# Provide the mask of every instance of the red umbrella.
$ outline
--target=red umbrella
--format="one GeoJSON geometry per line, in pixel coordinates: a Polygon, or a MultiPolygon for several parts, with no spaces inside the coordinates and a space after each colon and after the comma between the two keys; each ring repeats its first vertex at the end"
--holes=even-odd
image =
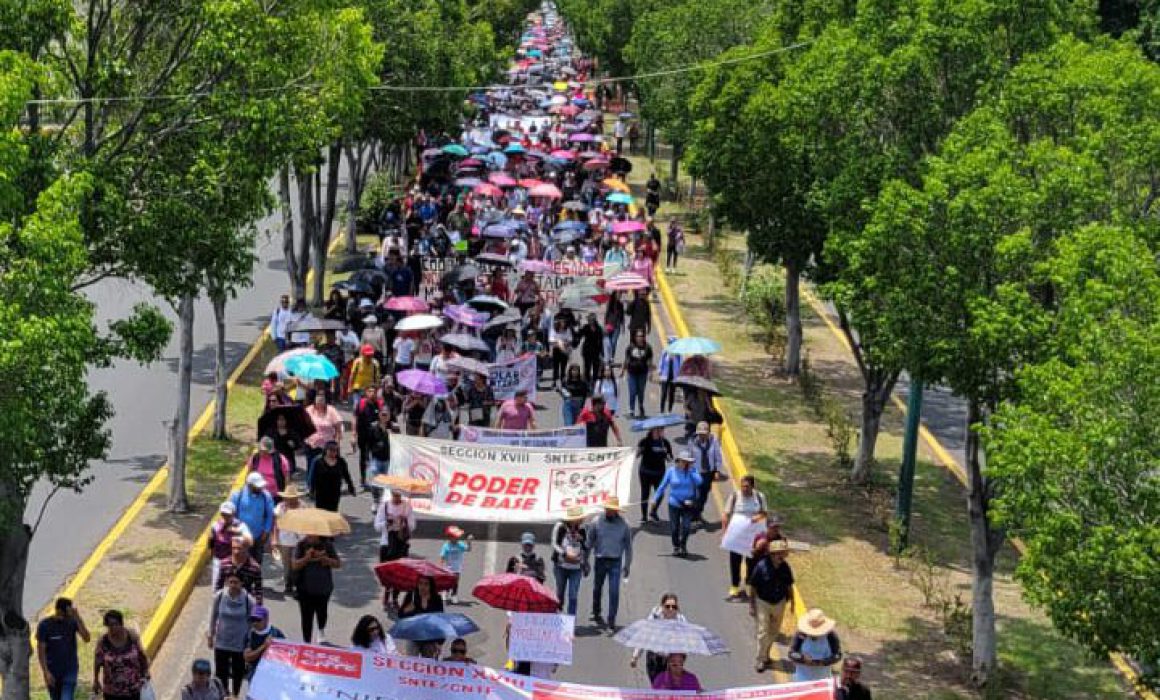
{"type": "Polygon", "coordinates": [[[448,569],[429,561],[409,558],[403,558],[374,566],[374,571],[379,581],[384,587],[395,590],[410,590],[414,588],[420,578],[429,577],[434,578],[437,591],[449,590],[455,585],[456,575],[448,569]]]}
{"type": "Polygon", "coordinates": [[[584,163],[584,169],[593,171],[607,168],[610,166],[610,162],[602,158],[594,158],[584,163]]]}
{"type": "Polygon", "coordinates": [[[559,612],[559,603],[553,591],[535,579],[524,575],[503,573],[484,577],[472,588],[472,593],[478,600],[498,609],[519,612],[537,612],[548,613],[559,612]]]}
{"type": "Polygon", "coordinates": [[[546,183],[538,179],[528,178],[525,179],[520,179],[518,182],[518,186],[522,188],[529,189],[546,183]]]}
{"type": "Polygon", "coordinates": [[[393,297],[387,301],[386,308],[397,311],[410,312],[426,312],[430,308],[426,301],[417,297],[409,296],[401,296],[399,297],[393,297]]]}
{"type": "Polygon", "coordinates": [[[488,197],[499,198],[504,195],[501,189],[490,183],[482,183],[474,188],[474,193],[480,195],[488,197]]]}
{"type": "Polygon", "coordinates": [[[491,183],[499,187],[513,187],[517,184],[516,180],[506,173],[495,172],[488,175],[488,179],[491,183]]]}

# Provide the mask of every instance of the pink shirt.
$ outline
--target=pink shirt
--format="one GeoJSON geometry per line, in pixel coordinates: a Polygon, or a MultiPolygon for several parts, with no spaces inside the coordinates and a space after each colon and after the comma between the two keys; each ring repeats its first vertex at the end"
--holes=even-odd
{"type": "Polygon", "coordinates": [[[339,441],[341,436],[342,418],[334,407],[328,405],[323,413],[319,411],[312,405],[305,410],[317,431],[304,441],[313,448],[322,449],[328,441],[339,441]]]}
{"type": "Polygon", "coordinates": [[[667,669],[659,674],[654,680],[652,684],[653,689],[662,690],[681,690],[702,691],[698,678],[692,673],[685,671],[679,681],[674,680],[667,669]]]}
{"type": "Polygon", "coordinates": [[[525,403],[522,407],[517,405],[514,399],[503,401],[498,413],[499,417],[499,426],[504,429],[525,430],[529,427],[531,421],[534,414],[534,410],[530,403],[525,403]]]}
{"type": "Polygon", "coordinates": [[[251,460],[250,467],[261,474],[265,480],[267,492],[274,497],[279,496],[278,481],[274,470],[279,468],[283,475],[282,483],[287,483],[289,478],[289,468],[286,458],[277,452],[264,455],[258,452],[251,460]]]}

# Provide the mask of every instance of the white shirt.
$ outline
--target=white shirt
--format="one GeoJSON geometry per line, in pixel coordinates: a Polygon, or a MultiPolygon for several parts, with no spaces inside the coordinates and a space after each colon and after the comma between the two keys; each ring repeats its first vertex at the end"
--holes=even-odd
{"type": "Polygon", "coordinates": [[[279,305],[275,310],[271,316],[270,329],[271,336],[276,339],[286,340],[289,325],[293,322],[294,318],[293,311],[289,308],[284,308],[279,305]]]}
{"type": "Polygon", "coordinates": [[[406,365],[410,365],[412,362],[415,343],[413,339],[409,338],[399,338],[394,341],[395,358],[396,364],[406,365]]]}
{"type": "MultiPolygon", "coordinates": [[[[300,541],[302,536],[297,533],[286,530],[278,529],[278,544],[282,546],[295,547],[300,541]]],[[[285,502],[278,504],[274,510],[276,520],[279,519],[286,513],[287,509],[285,502]]]]}
{"type": "Polygon", "coordinates": [[[414,532],[416,525],[416,519],[409,500],[405,496],[399,504],[392,503],[392,497],[385,492],[375,516],[374,525],[375,529],[380,532],[380,544],[384,545],[388,544],[388,533],[399,530],[400,520],[405,520],[410,531],[414,532]]]}

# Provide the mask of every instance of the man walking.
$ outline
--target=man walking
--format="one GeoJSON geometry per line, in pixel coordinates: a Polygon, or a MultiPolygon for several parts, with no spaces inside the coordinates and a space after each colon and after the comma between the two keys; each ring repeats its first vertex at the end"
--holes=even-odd
{"type": "Polygon", "coordinates": [[[77,639],[78,635],[86,644],[90,641],[90,634],[83,620],[69,598],[56,599],[53,615],[41,621],[36,628],[37,657],[51,700],[72,700],[76,689],[78,670],[77,639]]]}
{"type": "Polygon", "coordinates": [[[246,485],[232,494],[229,500],[235,507],[237,519],[245,524],[252,536],[251,553],[255,560],[260,564],[263,558],[263,554],[273,529],[275,504],[272,497],[266,489],[266,479],[259,472],[250,472],[246,479],[246,485]]]}
{"type": "Polygon", "coordinates": [[[794,580],[791,568],[786,560],[789,550],[788,543],[783,540],[774,540],[769,543],[767,555],[760,560],[749,575],[747,583],[754,594],[750,598],[750,615],[757,618],[758,651],[755,668],[757,674],[771,668],[770,651],[775,638],[781,628],[786,606],[792,608],[792,591],[794,580]]]}
{"type": "Polygon", "coordinates": [[[290,306],[290,296],[282,295],[279,305],[272,314],[269,330],[279,352],[285,351],[289,343],[289,326],[295,318],[290,306]]]}
{"type": "Polygon", "coordinates": [[[698,488],[696,507],[693,517],[694,522],[704,524],[703,512],[712,489],[714,481],[718,479],[723,470],[723,458],[720,443],[716,436],[712,434],[708,422],[702,421],[697,424],[695,437],[689,444],[688,448],[692,455],[694,468],[701,478],[698,488]]]}
{"type": "Polygon", "coordinates": [[[619,499],[614,496],[606,499],[603,515],[597,518],[588,529],[588,547],[584,555],[591,554],[595,556],[593,602],[591,619],[598,625],[604,625],[605,621],[601,614],[604,582],[608,578],[609,590],[607,628],[612,635],[617,631],[616,618],[619,606],[621,575],[627,580],[630,574],[633,553],[632,546],[632,533],[625,519],[621,516],[619,499]]]}

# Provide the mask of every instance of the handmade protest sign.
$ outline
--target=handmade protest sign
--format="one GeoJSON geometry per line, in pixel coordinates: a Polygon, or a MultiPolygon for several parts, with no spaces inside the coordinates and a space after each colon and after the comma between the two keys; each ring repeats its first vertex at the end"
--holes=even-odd
{"type": "Polygon", "coordinates": [[[510,617],[509,644],[509,657],[516,660],[566,665],[571,665],[574,636],[575,616],[553,613],[529,613],[513,612],[510,617]]]}

